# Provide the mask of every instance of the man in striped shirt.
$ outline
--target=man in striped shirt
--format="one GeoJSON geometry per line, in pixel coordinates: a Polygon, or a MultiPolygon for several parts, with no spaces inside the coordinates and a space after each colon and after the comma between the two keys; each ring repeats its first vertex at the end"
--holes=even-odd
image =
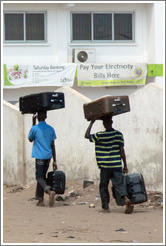
{"type": "Polygon", "coordinates": [[[90,141],[95,143],[95,149],[97,164],[100,169],[100,182],[99,187],[102,205],[102,209],[109,211],[110,193],[109,195],[108,186],[110,178],[116,190],[125,201],[126,207],[125,213],[132,213],[133,207],[125,192],[122,182],[122,172],[128,173],[128,170],[126,161],[126,157],[124,149],[124,141],[122,133],[112,128],[113,121],[111,116],[103,117],[103,124],[106,130],[104,131],[98,132],[94,134],[90,134],[92,126],[95,121],[93,120],[91,121],[89,126],[85,134],[85,138],[89,139],[90,141]],[[122,163],[121,159],[123,160],[124,166],[122,171],[122,163]]]}

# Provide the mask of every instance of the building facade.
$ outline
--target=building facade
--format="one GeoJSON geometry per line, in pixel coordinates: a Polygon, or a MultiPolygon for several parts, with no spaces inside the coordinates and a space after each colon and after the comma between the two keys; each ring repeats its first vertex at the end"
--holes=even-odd
{"type": "MultiPolygon", "coordinates": [[[[55,65],[75,63],[84,64],[88,63],[103,64],[107,63],[112,64],[156,64],[163,64],[164,60],[164,9],[165,2],[160,1],[148,2],[94,2],[56,2],[49,3],[45,2],[35,3],[23,3],[17,2],[13,3],[3,2],[4,19],[3,24],[3,64],[12,65],[55,65]],[[86,61],[78,60],[77,55],[79,51],[84,51],[83,56],[90,55],[86,61]]],[[[131,94],[143,86],[142,85],[118,86],[79,86],[75,77],[73,84],[71,85],[74,89],[92,99],[107,94],[114,95],[131,94]]],[[[58,88],[57,84],[51,86],[46,83],[43,87],[39,85],[14,87],[15,86],[4,86],[3,92],[5,100],[11,102],[17,102],[19,97],[27,94],[45,91],[53,91],[58,88]]],[[[146,84],[153,82],[163,86],[163,76],[158,76],[154,73],[146,77],[146,84]]]]}

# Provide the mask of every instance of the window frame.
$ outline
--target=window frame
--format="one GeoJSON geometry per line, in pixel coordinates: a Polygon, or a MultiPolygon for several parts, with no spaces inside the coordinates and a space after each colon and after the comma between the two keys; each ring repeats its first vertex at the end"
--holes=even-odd
{"type": "Polygon", "coordinates": [[[4,19],[3,20],[4,24],[3,25],[4,29],[3,34],[3,42],[6,43],[12,43],[10,44],[16,43],[20,44],[22,43],[26,44],[27,43],[46,43],[47,41],[47,12],[45,11],[5,11],[3,17],[4,19]],[[5,14],[23,14],[23,34],[24,40],[5,40],[5,14]],[[26,14],[44,14],[44,40],[26,40],[26,14]]]}
{"type": "Polygon", "coordinates": [[[70,41],[72,44],[77,43],[86,43],[91,44],[104,43],[106,44],[111,43],[115,44],[119,43],[123,44],[130,43],[135,43],[135,11],[72,11],[70,14],[70,20],[71,25],[70,32],[70,41]],[[94,18],[93,17],[94,14],[112,14],[112,40],[94,40],[94,36],[93,21],[94,18]],[[73,40],[73,28],[72,15],[75,14],[87,14],[87,13],[91,14],[91,40],[73,40]],[[114,14],[131,14],[132,16],[132,40],[115,40],[114,37],[114,14]]]}

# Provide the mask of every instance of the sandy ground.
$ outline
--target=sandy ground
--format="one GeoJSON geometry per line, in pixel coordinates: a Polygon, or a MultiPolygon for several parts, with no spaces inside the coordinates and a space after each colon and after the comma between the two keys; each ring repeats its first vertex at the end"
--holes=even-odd
{"type": "Polygon", "coordinates": [[[98,184],[93,184],[83,189],[83,182],[73,181],[68,181],[66,185],[67,188],[64,195],[56,195],[54,205],[51,209],[48,205],[48,197],[46,193],[45,198],[45,207],[37,207],[34,197],[36,183],[29,186],[21,187],[16,186],[10,187],[3,186],[3,243],[27,243],[36,244],[41,243],[46,244],[51,243],[58,244],[62,243],[73,244],[79,243],[88,244],[92,243],[101,244],[107,243],[112,244],[121,244],[125,243],[129,244],[146,243],[163,243],[163,219],[162,194],[148,191],[148,202],[135,205],[133,214],[124,214],[125,207],[117,206],[114,199],[111,196],[110,209],[110,213],[102,213],[100,198],[98,198],[98,184]],[[89,207],[90,204],[95,204],[94,208],[89,207]]]}

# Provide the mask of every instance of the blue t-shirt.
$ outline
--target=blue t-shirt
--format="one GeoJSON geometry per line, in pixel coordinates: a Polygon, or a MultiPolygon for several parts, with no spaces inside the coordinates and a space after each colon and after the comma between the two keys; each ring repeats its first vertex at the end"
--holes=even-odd
{"type": "Polygon", "coordinates": [[[32,157],[38,159],[51,159],[52,157],[52,150],[51,145],[52,141],[56,139],[57,138],[55,133],[54,128],[49,125],[44,121],[40,121],[37,125],[32,126],[28,138],[35,141],[33,143],[32,153],[32,157]]]}

